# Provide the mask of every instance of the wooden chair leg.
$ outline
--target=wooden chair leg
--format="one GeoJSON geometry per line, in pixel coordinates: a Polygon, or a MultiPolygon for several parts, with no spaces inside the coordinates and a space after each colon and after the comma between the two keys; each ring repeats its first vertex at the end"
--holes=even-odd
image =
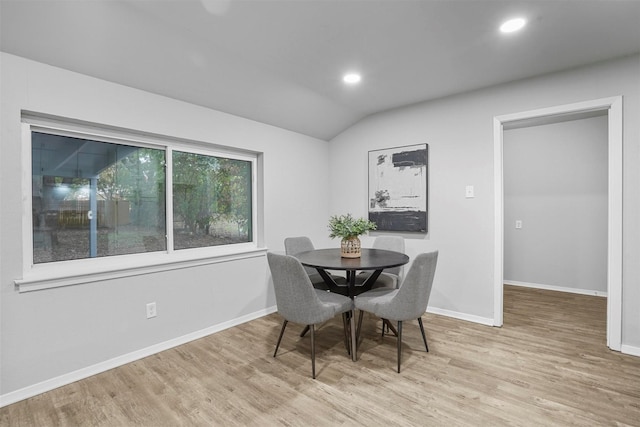
{"type": "Polygon", "coordinates": [[[397,372],[400,373],[401,362],[402,348],[402,321],[398,321],[397,334],[397,347],[398,345],[397,352],[397,357],[398,361],[397,372]]]}
{"type": "Polygon", "coordinates": [[[276,357],[277,352],[286,327],[288,322],[286,319],[285,319],[282,326],[277,343],[273,356],[274,357],[276,357]]]}
{"type": "Polygon", "coordinates": [[[315,371],[315,327],[314,325],[310,325],[311,350],[312,371],[312,378],[314,379],[316,378],[315,371]]]}
{"type": "Polygon", "coordinates": [[[426,350],[426,352],[429,352],[426,336],[422,320],[421,316],[418,320],[422,335],[426,350]]]}

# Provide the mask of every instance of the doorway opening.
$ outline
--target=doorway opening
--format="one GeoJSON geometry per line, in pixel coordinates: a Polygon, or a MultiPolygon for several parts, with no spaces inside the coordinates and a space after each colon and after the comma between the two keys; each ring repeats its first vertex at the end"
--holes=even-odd
{"type": "Polygon", "coordinates": [[[613,350],[621,351],[622,308],[622,97],[607,98],[529,111],[494,117],[494,165],[495,211],[494,235],[495,239],[494,270],[494,326],[503,326],[504,276],[504,196],[503,173],[503,141],[505,128],[556,122],[598,114],[606,114],[608,123],[607,147],[608,155],[607,236],[607,346],[613,350]]]}

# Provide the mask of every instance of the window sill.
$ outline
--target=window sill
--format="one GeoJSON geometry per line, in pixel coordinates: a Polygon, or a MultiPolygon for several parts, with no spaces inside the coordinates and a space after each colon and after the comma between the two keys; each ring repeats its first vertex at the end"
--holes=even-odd
{"type": "Polygon", "coordinates": [[[69,261],[69,268],[62,267],[61,263],[44,264],[36,265],[24,274],[23,278],[14,281],[17,290],[21,293],[82,284],[133,276],[151,274],[166,271],[264,256],[268,249],[253,247],[183,250],[171,253],[156,253],[120,256],[73,261],[69,261]]]}

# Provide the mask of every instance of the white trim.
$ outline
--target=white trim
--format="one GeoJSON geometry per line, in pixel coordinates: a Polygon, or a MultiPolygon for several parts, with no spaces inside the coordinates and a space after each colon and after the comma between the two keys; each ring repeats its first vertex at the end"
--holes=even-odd
{"type": "MultiPolygon", "coordinates": [[[[166,233],[165,238],[167,252],[170,256],[175,252],[174,245],[174,233],[169,231],[173,231],[174,219],[174,214],[173,197],[165,197],[165,229],[166,233]]],[[[173,189],[173,150],[171,147],[167,147],[165,154],[166,158],[165,179],[166,185],[165,194],[169,194],[169,189],[173,189]]],[[[174,194],[172,190],[170,194],[174,194]]]]}
{"type": "Polygon", "coordinates": [[[52,390],[89,377],[106,371],[187,343],[270,314],[278,310],[272,306],[198,331],[160,343],[89,366],[12,392],[0,396],[0,408],[11,404],[52,390]]]}
{"type": "Polygon", "coordinates": [[[583,295],[603,297],[607,297],[607,291],[602,291],[564,287],[553,285],[534,283],[516,281],[504,280],[504,284],[507,285],[530,288],[547,290],[577,294],[583,295]]]}
{"type": "Polygon", "coordinates": [[[263,247],[262,206],[257,203],[263,199],[262,190],[258,181],[261,153],[245,150],[239,150],[199,141],[194,141],[69,119],[26,111],[22,111],[22,160],[21,187],[23,196],[22,211],[22,245],[23,257],[22,276],[14,281],[19,291],[24,292],[93,282],[215,263],[264,255],[267,249],[263,247]],[[166,196],[165,209],[167,251],[163,252],[152,252],[34,264],[33,255],[32,195],[32,149],[31,136],[33,131],[113,143],[158,149],[165,151],[165,195],[172,195],[172,159],[173,151],[185,152],[251,162],[252,234],[250,242],[189,249],[173,250],[173,199],[166,196]]]}
{"type": "Polygon", "coordinates": [[[23,272],[27,271],[28,266],[33,266],[33,248],[32,201],[32,155],[31,132],[30,125],[22,123],[21,128],[21,157],[23,161],[21,169],[21,188],[23,201],[21,214],[22,224],[22,238],[23,272]]]}
{"type": "Polygon", "coordinates": [[[621,352],[629,355],[636,356],[640,357],[640,347],[627,345],[621,345],[621,352]]]}
{"type": "Polygon", "coordinates": [[[449,310],[431,307],[428,307],[426,311],[429,313],[440,315],[457,319],[467,321],[484,325],[489,326],[493,326],[493,319],[468,314],[449,310]]]}
{"type": "Polygon", "coordinates": [[[622,343],[622,188],[623,149],[622,144],[622,96],[611,97],[499,116],[494,117],[494,203],[495,214],[494,283],[494,322],[498,319],[502,319],[503,303],[503,233],[503,200],[504,196],[502,183],[503,173],[502,151],[503,147],[503,128],[505,123],[521,120],[596,111],[607,111],[609,123],[608,146],[609,151],[608,160],[608,229],[607,322],[607,346],[613,350],[620,351],[622,343]]]}
{"type": "MultiPolygon", "coordinates": [[[[494,214],[494,245],[494,283],[503,283],[503,276],[504,272],[503,267],[504,248],[503,231],[504,227],[503,184],[503,123],[497,118],[493,118],[494,136],[494,214]]],[[[494,288],[494,309],[493,326],[500,327],[503,325],[503,294],[502,287],[498,293],[494,288]]]]}
{"type": "Polygon", "coordinates": [[[609,110],[612,106],[618,102],[622,103],[622,96],[615,96],[613,97],[605,98],[562,105],[515,113],[497,116],[494,118],[501,123],[512,122],[520,120],[558,116],[568,116],[581,113],[609,110]]]}
{"type": "Polygon", "coordinates": [[[149,148],[165,147],[170,146],[181,151],[196,152],[201,149],[200,154],[214,155],[227,158],[242,160],[248,160],[260,154],[260,152],[222,145],[212,142],[187,139],[176,136],[158,134],[79,120],[37,112],[21,110],[21,122],[43,131],[59,135],[83,138],[90,136],[93,140],[118,144],[137,145],[149,148]]]}
{"type": "Polygon", "coordinates": [[[265,256],[268,248],[255,248],[230,251],[225,245],[226,253],[220,252],[208,255],[198,249],[177,251],[170,254],[166,253],[134,254],[102,258],[100,263],[96,263],[97,259],[93,258],[74,261],[75,265],[73,269],[64,269],[60,268],[61,263],[51,264],[45,264],[42,269],[34,269],[21,279],[16,279],[14,282],[19,292],[28,292],[66,286],[76,285],[133,276],[149,274],[179,269],[265,256]],[[195,255],[200,252],[200,256],[195,255]]]}
{"type": "Polygon", "coordinates": [[[622,341],[622,270],[623,224],[622,220],[623,192],[623,113],[622,97],[611,98],[608,119],[608,137],[609,141],[608,164],[608,216],[609,220],[608,227],[608,295],[607,344],[611,349],[621,351],[622,341]]]}

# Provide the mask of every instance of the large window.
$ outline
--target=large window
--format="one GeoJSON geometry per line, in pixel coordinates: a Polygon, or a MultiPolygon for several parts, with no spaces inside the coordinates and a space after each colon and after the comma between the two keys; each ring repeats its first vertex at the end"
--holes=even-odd
{"type": "Polygon", "coordinates": [[[126,254],[165,249],[165,150],[146,148],[33,132],[32,137],[32,201],[33,257],[34,264],[57,261],[126,254]]]}
{"type": "Polygon", "coordinates": [[[254,180],[255,156],[225,152],[221,154],[195,143],[193,150],[183,141],[173,143],[163,140],[153,143],[107,137],[35,127],[29,129],[31,141],[32,251],[34,265],[65,261],[154,252],[170,253],[190,249],[216,247],[254,242],[254,180]]]}

